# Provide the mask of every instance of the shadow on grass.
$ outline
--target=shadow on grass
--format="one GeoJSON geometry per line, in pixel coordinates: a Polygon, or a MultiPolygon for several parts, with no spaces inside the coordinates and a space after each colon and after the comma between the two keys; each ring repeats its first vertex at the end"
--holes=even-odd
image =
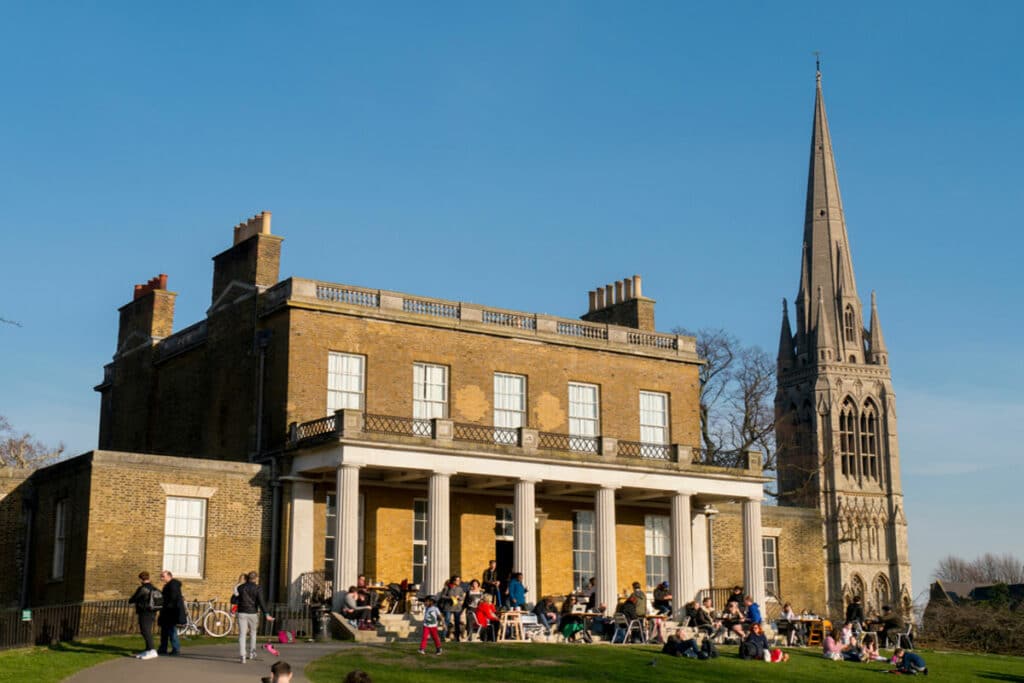
{"type": "Polygon", "coordinates": [[[110,644],[98,642],[74,642],[61,642],[49,645],[47,649],[53,652],[57,652],[69,654],[106,654],[118,656],[134,656],[136,649],[124,645],[110,644]]]}
{"type": "Polygon", "coordinates": [[[1024,682],[1024,676],[988,671],[986,672],[979,672],[976,674],[979,678],[991,680],[1018,682],[1024,682]]]}

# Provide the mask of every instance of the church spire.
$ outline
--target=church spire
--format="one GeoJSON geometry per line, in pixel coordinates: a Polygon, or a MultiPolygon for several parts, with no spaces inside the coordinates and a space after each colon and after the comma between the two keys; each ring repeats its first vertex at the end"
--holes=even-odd
{"type": "MultiPolygon", "coordinates": [[[[816,72],[816,89],[813,117],[803,240],[804,250],[801,266],[801,278],[797,301],[807,306],[812,302],[819,308],[813,321],[806,321],[807,331],[815,329],[814,339],[824,341],[821,331],[823,313],[828,329],[841,331],[843,343],[836,351],[859,348],[861,311],[861,305],[856,292],[856,286],[835,160],[823,96],[820,69],[816,72]],[[851,326],[848,313],[851,309],[855,325],[851,326]],[[852,336],[847,330],[852,327],[857,330],[852,336]],[[820,293],[821,302],[816,301],[820,293]]],[[[817,348],[802,349],[798,351],[820,359],[817,348]]],[[[829,337],[828,349],[836,346],[829,337]]],[[[856,351],[852,355],[859,357],[862,352],[856,351]]]]}
{"type": "Polygon", "coordinates": [[[788,316],[788,305],[787,300],[783,297],[782,304],[782,322],[777,360],[777,365],[779,370],[785,370],[793,367],[795,357],[794,352],[794,340],[788,316]]]}
{"type": "Polygon", "coordinates": [[[877,310],[876,294],[872,290],[871,299],[871,311],[870,326],[869,349],[871,363],[879,365],[887,365],[887,352],[877,310]]]}

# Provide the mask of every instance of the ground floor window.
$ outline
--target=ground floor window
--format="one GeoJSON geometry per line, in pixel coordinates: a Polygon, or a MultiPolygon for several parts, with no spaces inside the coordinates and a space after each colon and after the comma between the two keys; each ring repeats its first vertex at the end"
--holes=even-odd
{"type": "Polygon", "coordinates": [[[669,516],[651,515],[645,515],[645,546],[647,587],[652,588],[669,579],[669,571],[671,553],[670,520],[669,516]]]}
{"type": "Polygon", "coordinates": [[[584,590],[588,585],[589,579],[595,575],[595,516],[593,511],[586,510],[573,512],[573,527],[572,531],[573,547],[573,586],[578,590],[584,590]]]}
{"type": "Polygon", "coordinates": [[[172,572],[175,576],[185,578],[201,578],[204,565],[207,501],[201,498],[168,497],[166,501],[163,568],[172,572]]]}
{"type": "Polygon", "coordinates": [[[769,595],[779,596],[778,569],[777,538],[773,537],[762,537],[763,553],[764,575],[765,592],[769,595]]]}
{"type": "Polygon", "coordinates": [[[425,577],[425,570],[427,559],[427,525],[428,521],[427,506],[427,499],[415,499],[414,503],[413,526],[413,556],[412,560],[413,570],[413,583],[422,584],[425,577]]]}

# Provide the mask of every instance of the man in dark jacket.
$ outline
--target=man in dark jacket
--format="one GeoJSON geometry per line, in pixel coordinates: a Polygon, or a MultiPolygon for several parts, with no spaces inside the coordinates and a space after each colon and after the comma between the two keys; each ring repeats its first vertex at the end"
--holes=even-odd
{"type": "Polygon", "coordinates": [[[140,585],[128,602],[135,605],[140,630],[145,642],[145,650],[135,656],[140,659],[151,659],[158,657],[153,641],[153,627],[156,616],[156,609],[152,607],[151,593],[161,593],[151,584],[149,572],[143,571],[138,574],[140,585]]]}
{"type": "Polygon", "coordinates": [[[852,601],[847,607],[845,617],[845,621],[853,624],[856,630],[861,630],[864,620],[864,613],[860,596],[855,596],[852,601]]]}
{"type": "Polygon", "coordinates": [[[245,663],[247,659],[252,660],[256,658],[256,641],[259,622],[258,615],[261,610],[265,613],[267,621],[273,621],[273,617],[268,613],[262,599],[260,586],[256,583],[258,576],[258,572],[252,571],[246,575],[246,582],[238,587],[237,615],[238,619],[240,656],[241,663],[245,663]],[[248,634],[250,642],[248,647],[245,639],[248,634]]]}
{"type": "Polygon", "coordinates": [[[161,579],[164,583],[162,590],[163,604],[157,622],[160,627],[160,644],[158,650],[159,655],[179,656],[180,646],[177,628],[179,624],[187,623],[184,601],[181,588],[181,582],[173,578],[173,574],[168,570],[162,570],[161,579]],[[168,652],[168,642],[170,646],[170,652],[168,652]]]}

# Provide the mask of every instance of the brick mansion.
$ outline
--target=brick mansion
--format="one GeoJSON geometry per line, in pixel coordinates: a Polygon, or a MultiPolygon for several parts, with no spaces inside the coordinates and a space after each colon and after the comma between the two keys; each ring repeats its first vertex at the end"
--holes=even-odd
{"type": "Polygon", "coordinates": [[[120,310],[115,355],[103,369],[98,449],[32,473],[0,471],[0,604],[30,606],[124,597],[137,571],[171,568],[192,597],[228,596],[241,571],[257,568],[273,601],[301,603],[311,576],[347,588],[360,574],[385,582],[411,581],[433,594],[451,574],[477,578],[493,558],[503,574],[520,570],[531,600],[581,589],[594,576],[600,601],[612,606],[634,580],[649,588],[668,580],[678,607],[712,589],[740,584],[760,603],[779,599],[814,612],[834,611],[858,594],[872,607],[893,603],[909,608],[911,591],[891,377],[874,295],[868,325],[858,296],[819,76],[816,91],[805,219],[799,281],[794,327],[785,310],[778,357],[779,472],[762,472],[762,454],[752,450],[709,459],[701,447],[699,358],[694,337],[656,331],[654,302],[639,276],[630,276],[580,296],[582,316],[565,318],[297,277],[279,277],[283,237],[272,232],[271,213],[264,212],[224,233],[228,248],[213,258],[212,292],[205,318],[176,327],[174,294],[164,274],[136,287],[120,310]],[[768,474],[779,479],[778,505],[763,500],[768,474]]]}

